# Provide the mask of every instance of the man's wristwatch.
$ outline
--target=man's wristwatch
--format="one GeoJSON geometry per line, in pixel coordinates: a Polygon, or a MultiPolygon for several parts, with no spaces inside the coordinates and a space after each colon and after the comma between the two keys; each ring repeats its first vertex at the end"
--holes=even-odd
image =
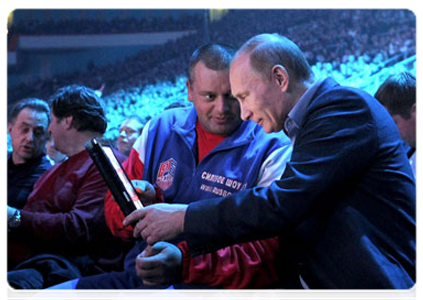
{"type": "Polygon", "coordinates": [[[8,219],[8,227],[11,228],[15,228],[19,227],[19,226],[21,222],[21,214],[19,209],[16,209],[15,213],[8,219]]]}

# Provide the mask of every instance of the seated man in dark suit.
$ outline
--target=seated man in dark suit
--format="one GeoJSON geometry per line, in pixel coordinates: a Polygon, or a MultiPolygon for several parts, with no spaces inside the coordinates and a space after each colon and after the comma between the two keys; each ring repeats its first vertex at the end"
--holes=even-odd
{"type": "MultiPolygon", "coordinates": [[[[240,103],[242,120],[252,120],[261,125],[266,132],[286,131],[293,144],[293,154],[281,178],[267,187],[255,187],[226,197],[183,204],[157,204],[135,211],[124,220],[124,225],[139,221],[134,229],[134,237],[141,236],[150,244],[171,239],[183,233],[191,254],[206,253],[230,244],[278,235],[284,261],[288,256],[296,269],[291,276],[299,278],[303,288],[350,289],[410,289],[416,282],[416,195],[414,178],[396,126],[386,110],[376,99],[361,90],[341,86],[331,79],[316,80],[303,54],[293,42],[277,34],[263,34],[252,38],[238,50],[229,70],[232,93],[240,103]]],[[[280,287],[293,287],[281,281],[280,287]]],[[[286,265],[280,265],[279,270],[283,271],[286,265]]]]}
{"type": "Polygon", "coordinates": [[[8,154],[8,205],[18,208],[22,208],[26,203],[28,196],[32,190],[35,182],[51,165],[44,152],[44,148],[48,137],[47,129],[50,119],[50,110],[47,102],[39,99],[31,98],[20,101],[12,106],[9,117],[8,126],[8,131],[10,135],[13,151],[8,154]]]}
{"type": "Polygon", "coordinates": [[[391,75],[379,88],[375,95],[375,98],[380,101],[383,106],[388,110],[395,122],[402,138],[409,147],[407,150],[407,155],[413,170],[414,175],[416,175],[416,80],[414,76],[408,72],[403,72],[399,74],[391,75]]]}

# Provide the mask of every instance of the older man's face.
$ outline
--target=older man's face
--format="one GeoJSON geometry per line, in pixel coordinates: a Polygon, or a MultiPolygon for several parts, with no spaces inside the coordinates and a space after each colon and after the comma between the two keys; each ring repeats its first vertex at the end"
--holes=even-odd
{"type": "Polygon", "coordinates": [[[268,133],[282,131],[285,120],[291,108],[284,94],[284,91],[273,77],[267,80],[252,71],[249,61],[249,56],[246,54],[242,54],[233,61],[230,71],[230,80],[232,92],[239,102],[241,109],[241,118],[244,120],[251,120],[263,127],[264,131],[268,133]]]}
{"type": "Polygon", "coordinates": [[[398,114],[392,114],[391,112],[391,115],[397,126],[400,133],[402,139],[412,147],[416,147],[416,128],[415,105],[414,103],[413,107],[410,112],[410,116],[408,119],[398,114]]]}
{"type": "Polygon", "coordinates": [[[8,128],[11,138],[13,150],[12,156],[14,164],[20,164],[25,162],[42,154],[48,137],[47,131],[48,121],[48,116],[45,112],[41,112],[28,108],[24,108],[17,116],[14,122],[8,124],[8,128]]]}

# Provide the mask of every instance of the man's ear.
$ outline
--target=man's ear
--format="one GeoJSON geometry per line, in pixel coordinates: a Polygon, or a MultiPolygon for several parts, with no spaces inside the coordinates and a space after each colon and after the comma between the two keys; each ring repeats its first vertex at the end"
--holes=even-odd
{"type": "Polygon", "coordinates": [[[67,129],[67,130],[71,128],[72,128],[73,118],[73,116],[69,116],[64,118],[63,117],[63,121],[65,125],[65,129],[67,129]]]}
{"type": "Polygon", "coordinates": [[[194,102],[193,101],[192,89],[191,84],[189,79],[187,79],[186,83],[188,94],[188,99],[190,102],[194,102]]]}
{"type": "Polygon", "coordinates": [[[8,131],[10,135],[13,127],[13,125],[10,121],[8,124],[8,131]]]}
{"type": "Polygon", "coordinates": [[[286,70],[283,66],[278,64],[273,67],[271,73],[272,71],[272,77],[280,87],[282,92],[286,92],[288,90],[289,82],[289,76],[287,71],[286,70]]]}
{"type": "Polygon", "coordinates": [[[417,103],[413,103],[413,105],[411,107],[411,114],[416,114],[419,118],[420,116],[420,103],[416,102],[417,103]]]}

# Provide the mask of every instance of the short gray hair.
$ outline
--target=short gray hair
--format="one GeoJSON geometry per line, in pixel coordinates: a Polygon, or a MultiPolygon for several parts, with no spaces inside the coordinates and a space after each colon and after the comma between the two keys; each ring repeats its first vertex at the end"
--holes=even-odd
{"type": "Polygon", "coordinates": [[[297,45],[287,38],[276,33],[272,34],[261,34],[253,37],[244,44],[237,52],[235,56],[236,57],[242,54],[249,54],[251,69],[265,79],[270,79],[271,71],[274,66],[278,64],[282,65],[287,71],[289,76],[297,81],[306,81],[313,77],[314,77],[313,73],[304,55],[298,47],[297,45]]]}
{"type": "Polygon", "coordinates": [[[47,117],[48,123],[50,123],[50,108],[47,102],[41,99],[35,98],[26,98],[14,104],[11,109],[9,114],[8,123],[10,123],[14,124],[15,121],[18,115],[23,109],[28,108],[38,112],[45,113],[47,117]]]}

